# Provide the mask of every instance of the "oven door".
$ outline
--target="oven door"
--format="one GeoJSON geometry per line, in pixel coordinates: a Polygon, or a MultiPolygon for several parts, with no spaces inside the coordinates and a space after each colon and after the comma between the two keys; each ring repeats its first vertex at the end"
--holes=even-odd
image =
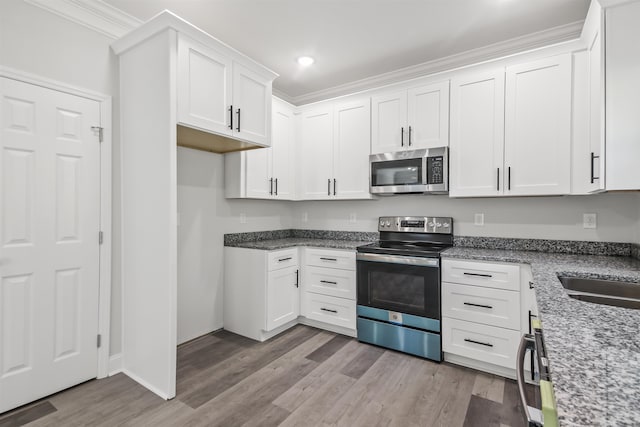
{"type": "Polygon", "coordinates": [[[357,253],[357,301],[358,305],[376,308],[440,320],[440,271],[438,258],[426,258],[364,253],[357,253]]]}
{"type": "Polygon", "coordinates": [[[394,153],[388,153],[370,156],[370,193],[375,194],[416,193],[421,193],[427,191],[427,178],[426,157],[418,157],[394,158],[394,153]]]}

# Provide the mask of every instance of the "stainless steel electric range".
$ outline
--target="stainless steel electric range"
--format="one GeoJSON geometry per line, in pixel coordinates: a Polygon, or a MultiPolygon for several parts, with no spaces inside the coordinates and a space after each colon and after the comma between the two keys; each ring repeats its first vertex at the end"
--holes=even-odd
{"type": "Polygon", "coordinates": [[[442,362],[441,337],[441,290],[440,253],[453,245],[453,219],[446,217],[379,217],[380,241],[357,248],[357,340],[442,362]]]}

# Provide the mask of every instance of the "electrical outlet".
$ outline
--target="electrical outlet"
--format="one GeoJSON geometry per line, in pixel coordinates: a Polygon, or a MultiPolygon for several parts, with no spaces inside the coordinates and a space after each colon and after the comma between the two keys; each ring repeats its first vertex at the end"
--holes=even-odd
{"type": "Polygon", "coordinates": [[[244,213],[240,213],[239,219],[240,217],[240,223],[242,224],[246,224],[247,220],[246,218],[246,214],[244,213]]]}
{"type": "Polygon", "coordinates": [[[475,214],[474,215],[474,225],[479,226],[484,226],[484,214],[482,213],[477,213],[475,214]]]}
{"type": "Polygon", "coordinates": [[[583,216],[583,228],[588,229],[596,229],[597,227],[597,214],[595,213],[584,213],[583,216]]]}
{"type": "Polygon", "coordinates": [[[350,213],[349,218],[349,222],[352,223],[356,223],[357,219],[357,217],[356,213],[350,213]]]}
{"type": "Polygon", "coordinates": [[[303,212],[302,215],[302,221],[303,223],[307,223],[308,221],[308,214],[307,212],[303,212]]]}

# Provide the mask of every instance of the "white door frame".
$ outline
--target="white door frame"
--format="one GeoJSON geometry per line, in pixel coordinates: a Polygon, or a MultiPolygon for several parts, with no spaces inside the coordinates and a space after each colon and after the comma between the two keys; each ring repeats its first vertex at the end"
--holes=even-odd
{"type": "Polygon", "coordinates": [[[98,333],[101,337],[101,345],[98,351],[97,378],[105,378],[109,373],[111,289],[112,220],[112,97],[110,96],[32,74],[0,65],[0,76],[46,88],[97,101],[100,105],[100,125],[103,129],[103,140],[100,144],[100,229],[103,233],[103,243],[99,247],[99,308],[98,333]]]}

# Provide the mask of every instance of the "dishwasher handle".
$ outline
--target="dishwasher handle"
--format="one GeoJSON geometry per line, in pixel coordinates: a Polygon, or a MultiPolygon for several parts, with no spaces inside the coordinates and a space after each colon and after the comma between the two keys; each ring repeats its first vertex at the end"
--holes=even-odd
{"type": "Polygon", "coordinates": [[[524,375],[524,364],[527,351],[533,352],[535,349],[535,339],[533,335],[529,334],[524,334],[521,339],[518,349],[517,356],[516,376],[521,402],[525,412],[529,427],[543,427],[543,422],[542,411],[534,407],[529,406],[526,396],[524,386],[525,382],[524,375]]]}

